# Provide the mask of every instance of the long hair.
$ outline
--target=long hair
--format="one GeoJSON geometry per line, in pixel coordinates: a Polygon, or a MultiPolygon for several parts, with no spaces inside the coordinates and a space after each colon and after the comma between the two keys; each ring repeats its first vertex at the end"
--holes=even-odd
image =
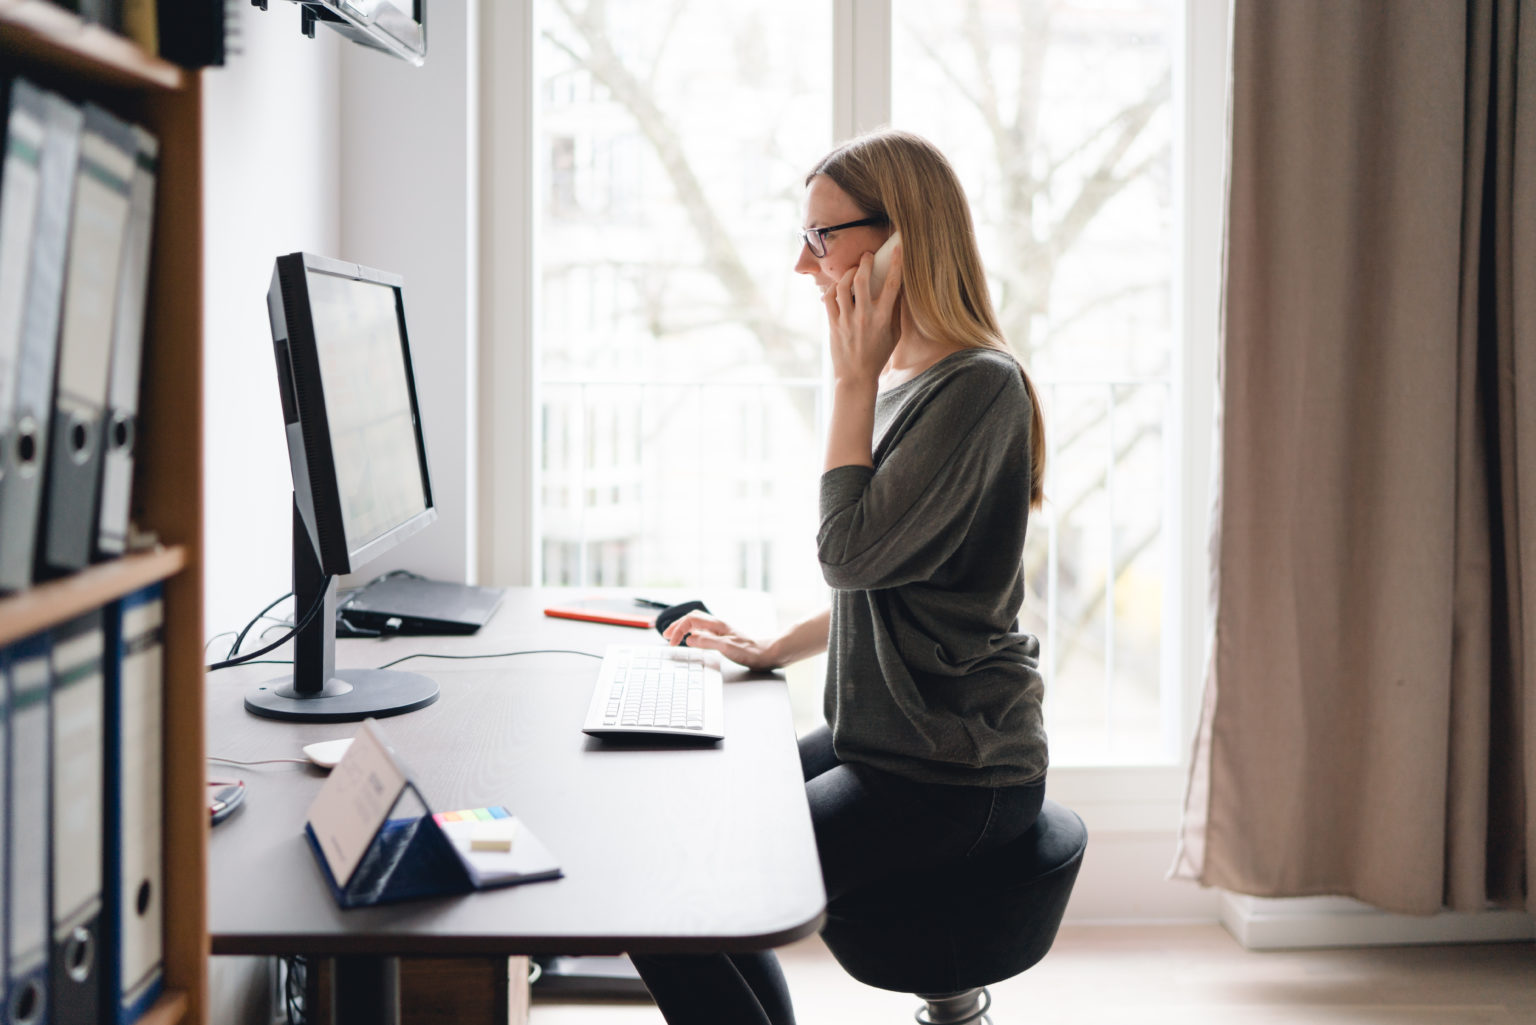
{"type": "MultiPolygon", "coordinates": [[[[884,129],[851,140],[824,157],[806,177],[807,185],[818,174],[831,178],[869,216],[885,216],[902,236],[902,296],[919,332],[936,340],[965,347],[995,349],[1017,360],[1003,336],[991,300],[964,191],[949,161],[931,142],[906,131],[884,129]]],[[[1030,505],[1038,510],[1042,503],[1046,451],[1044,421],[1036,391],[1021,362],[1020,371],[1031,407],[1030,450],[1030,505]]]]}

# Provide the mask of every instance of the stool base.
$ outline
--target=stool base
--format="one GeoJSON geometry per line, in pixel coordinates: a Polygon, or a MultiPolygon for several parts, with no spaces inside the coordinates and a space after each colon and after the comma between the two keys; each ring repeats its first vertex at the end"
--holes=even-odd
{"type": "Polygon", "coordinates": [[[990,1019],[987,1014],[991,1004],[990,992],[984,987],[952,994],[936,995],[915,994],[926,1003],[914,1016],[919,1025],[990,1025],[990,1019]]]}

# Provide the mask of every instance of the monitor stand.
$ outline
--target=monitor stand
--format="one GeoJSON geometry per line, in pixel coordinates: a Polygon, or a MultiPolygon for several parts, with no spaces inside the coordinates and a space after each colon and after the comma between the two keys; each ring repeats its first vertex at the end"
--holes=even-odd
{"type": "Polygon", "coordinates": [[[294,603],[296,622],[321,599],[325,605],[297,631],[294,641],[294,673],[267,681],[246,692],[245,708],[254,715],[279,720],[317,722],[347,722],[401,714],[432,704],[439,696],[438,683],[426,676],[406,671],[375,669],[335,669],[336,579],[322,572],[316,548],[304,523],[295,500],[293,510],[294,603]]]}

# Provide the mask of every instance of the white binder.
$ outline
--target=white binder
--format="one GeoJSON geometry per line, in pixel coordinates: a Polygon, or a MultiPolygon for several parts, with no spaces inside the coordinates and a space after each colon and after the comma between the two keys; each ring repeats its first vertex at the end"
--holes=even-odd
{"type": "Polygon", "coordinates": [[[51,673],[49,636],[43,633],[11,646],[9,703],[11,722],[8,817],[5,833],[8,846],[6,886],[3,903],[9,943],[5,983],[5,1022],[44,1025],[49,1021],[49,917],[51,728],[49,723],[51,673]]]}
{"type": "Polygon", "coordinates": [[[50,954],[51,1010],[55,1023],[99,1022],[102,985],[100,915],[102,904],[105,758],[104,730],[103,611],[95,608],[53,631],[51,703],[52,735],[51,835],[52,853],[52,942],[50,954]]]}
{"type": "MultiPolygon", "coordinates": [[[[16,418],[16,383],[21,350],[24,303],[40,189],[40,166],[47,109],[42,91],[23,79],[14,79],[8,86],[0,81],[0,162],[0,495],[25,467],[20,457],[16,418]]],[[[30,579],[31,551],[12,559],[0,552],[0,590],[20,589],[30,579]],[[13,579],[10,569],[19,568],[13,579]]],[[[19,538],[13,538],[5,522],[0,519],[0,549],[19,547],[19,538]]]]}
{"type": "Polygon", "coordinates": [[[108,642],[107,789],[107,871],[104,900],[108,1008],[103,1018],[126,1025],[138,1019],[160,993],[163,980],[163,917],[164,895],[162,821],[163,771],[163,599],[158,583],[123,599],[109,614],[108,642]]]}
{"type": "Polygon", "coordinates": [[[114,317],[130,204],[130,188],[136,148],[132,127],[97,106],[86,105],[80,148],[58,340],[57,370],[43,501],[43,526],[39,568],[49,574],[78,570],[89,564],[96,535],[104,419],[114,317]]]}
{"type": "Polygon", "coordinates": [[[124,242],[114,319],[110,376],[108,384],[99,511],[94,552],[98,558],[124,554],[127,542],[142,358],[158,158],[158,142],[151,134],[135,125],[136,155],[131,187],[129,220],[124,242]]]}
{"type": "Polygon", "coordinates": [[[53,93],[41,93],[44,130],[39,164],[37,208],[21,310],[21,335],[14,378],[3,386],[11,389],[14,427],[11,442],[16,467],[0,481],[0,591],[27,588],[33,579],[41,497],[47,458],[65,261],[83,114],[77,107],[53,93]]]}

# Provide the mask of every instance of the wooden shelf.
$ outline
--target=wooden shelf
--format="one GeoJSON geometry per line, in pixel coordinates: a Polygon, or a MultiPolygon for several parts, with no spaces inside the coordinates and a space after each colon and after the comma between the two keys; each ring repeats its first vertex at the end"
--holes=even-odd
{"type": "Polygon", "coordinates": [[[188,1007],[188,998],[186,993],[178,990],[168,990],[163,993],[151,1007],[136,1021],[134,1025],[178,1025],[185,1017],[188,1007]]]}
{"type": "Polygon", "coordinates": [[[147,54],[135,42],[95,24],[84,22],[77,15],[47,0],[0,0],[0,52],[24,56],[53,69],[62,69],[76,78],[113,86],[175,90],[182,86],[184,71],[175,64],[147,54]]]}
{"type": "Polygon", "coordinates": [[[80,572],[0,599],[0,648],[133,592],[151,583],[168,579],[183,569],[187,562],[186,550],[179,545],[144,553],[129,555],[109,562],[98,564],[80,572]]]}
{"type": "Polygon", "coordinates": [[[209,1025],[206,854],[208,826],[203,735],[205,670],[203,658],[202,498],[203,232],[202,74],[151,56],[134,43],[45,0],[0,0],[0,75],[21,75],[77,104],[95,103],[130,122],[142,125],[160,140],[160,154],[144,345],[144,363],[132,505],[135,521],[162,541],[156,549],[116,559],[0,599],[0,648],[158,582],[164,582],[163,831],[164,994],[139,1020],[144,1025],[209,1025]]]}

